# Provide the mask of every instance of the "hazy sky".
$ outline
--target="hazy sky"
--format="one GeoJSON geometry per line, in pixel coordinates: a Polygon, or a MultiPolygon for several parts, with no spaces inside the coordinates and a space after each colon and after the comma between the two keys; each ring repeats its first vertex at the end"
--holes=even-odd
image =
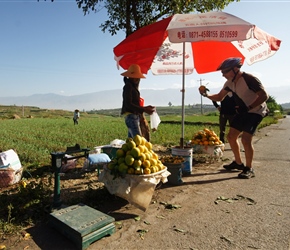
{"type": "MultiPolygon", "coordinates": [[[[99,27],[106,18],[106,10],[102,9],[98,12],[84,16],[82,10],[78,9],[75,0],[55,0],[52,4],[51,0],[37,2],[37,0],[0,0],[0,29],[1,33],[0,46],[0,71],[1,87],[0,98],[6,96],[28,96],[34,94],[54,93],[64,95],[76,95],[104,90],[121,89],[123,85],[121,74],[124,70],[118,70],[113,57],[113,48],[126,37],[124,32],[114,36],[102,32],[99,27]]],[[[256,25],[267,32],[282,40],[280,50],[272,57],[266,60],[249,66],[245,65],[242,69],[259,77],[266,88],[290,86],[289,67],[290,49],[289,18],[290,1],[252,1],[242,0],[238,3],[232,3],[224,11],[237,16],[256,25]]],[[[181,76],[154,76],[149,72],[146,79],[142,80],[141,88],[159,89],[170,88],[181,88],[181,76]]],[[[186,87],[198,87],[200,78],[211,88],[221,87],[225,80],[220,72],[199,75],[195,73],[186,77],[186,87]]],[[[279,96],[275,95],[279,103],[287,101],[279,100],[279,96]]]]}

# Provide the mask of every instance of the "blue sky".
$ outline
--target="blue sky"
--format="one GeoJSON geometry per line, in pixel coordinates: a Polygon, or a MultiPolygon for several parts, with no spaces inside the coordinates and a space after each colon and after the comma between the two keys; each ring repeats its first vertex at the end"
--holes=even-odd
{"type": "MultiPolygon", "coordinates": [[[[1,32],[0,47],[0,74],[1,80],[0,103],[1,97],[53,93],[63,95],[76,95],[105,90],[120,89],[124,86],[120,75],[124,70],[118,70],[113,57],[113,48],[126,37],[124,32],[114,36],[102,32],[99,27],[106,18],[106,10],[102,9],[98,12],[84,16],[82,10],[78,9],[75,0],[56,0],[52,3],[48,0],[39,0],[0,0],[0,28],[1,32]]],[[[289,67],[290,50],[289,18],[290,1],[252,1],[242,0],[241,2],[230,4],[224,11],[242,18],[256,25],[267,32],[282,40],[280,50],[272,57],[264,61],[256,63],[251,66],[244,65],[242,69],[259,77],[266,89],[275,89],[275,93],[280,89],[283,93],[274,95],[278,103],[289,102],[290,98],[285,99],[283,89],[290,86],[289,67]]],[[[172,88],[181,88],[181,76],[154,76],[149,72],[146,79],[141,81],[141,88],[157,89],[172,88]]],[[[198,87],[200,78],[210,88],[220,88],[225,80],[218,72],[200,75],[196,73],[186,77],[186,87],[198,87]]]]}

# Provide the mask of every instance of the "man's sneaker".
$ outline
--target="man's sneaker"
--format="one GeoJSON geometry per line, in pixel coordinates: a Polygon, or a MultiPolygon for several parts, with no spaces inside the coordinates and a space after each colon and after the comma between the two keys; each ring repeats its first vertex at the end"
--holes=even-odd
{"type": "Polygon", "coordinates": [[[238,175],[239,178],[248,179],[253,178],[251,177],[255,177],[255,176],[253,168],[245,167],[243,171],[238,175]]]}
{"type": "Polygon", "coordinates": [[[244,170],[245,167],[243,163],[241,164],[237,164],[234,160],[233,162],[227,165],[222,166],[227,170],[236,170],[234,169],[240,170],[244,170]]]}

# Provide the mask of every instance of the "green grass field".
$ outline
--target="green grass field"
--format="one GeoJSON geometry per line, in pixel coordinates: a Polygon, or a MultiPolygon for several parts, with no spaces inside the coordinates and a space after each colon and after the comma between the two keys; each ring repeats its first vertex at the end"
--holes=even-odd
{"type": "MultiPolygon", "coordinates": [[[[127,136],[127,129],[125,125],[123,117],[118,116],[91,114],[81,113],[81,118],[78,125],[74,126],[71,112],[40,110],[38,112],[34,111],[33,114],[38,114],[37,118],[4,119],[0,120],[1,136],[1,150],[5,151],[9,149],[14,149],[17,153],[23,166],[31,168],[51,164],[51,152],[64,152],[68,146],[74,146],[77,142],[83,148],[88,148],[92,149],[97,146],[110,144],[114,139],[126,140],[127,136]]],[[[175,114],[168,114],[163,110],[160,116],[161,122],[157,131],[151,134],[151,143],[169,147],[179,145],[182,132],[181,120],[180,109],[175,111],[175,114]]],[[[206,127],[214,131],[218,134],[219,130],[218,123],[218,115],[213,112],[204,115],[190,114],[185,114],[184,138],[184,142],[190,141],[195,132],[206,127]]],[[[274,117],[267,117],[259,127],[275,122],[274,117]]],[[[21,115],[21,108],[18,107],[19,115],[21,115]]],[[[16,113],[14,109],[11,113],[16,113]]],[[[150,120],[148,115],[146,119],[150,120]]]]}
{"type": "MultiPolygon", "coordinates": [[[[94,118],[81,118],[78,125],[74,126],[72,120],[67,118],[43,118],[4,120],[0,121],[2,134],[1,143],[2,152],[12,148],[17,152],[23,165],[36,166],[50,164],[50,152],[65,151],[67,146],[73,146],[77,143],[83,148],[88,148],[92,149],[97,146],[110,144],[114,139],[126,140],[127,136],[127,129],[122,117],[99,116],[94,118]]],[[[150,135],[152,144],[160,144],[165,146],[178,145],[181,135],[181,122],[177,118],[170,121],[166,118],[159,126],[158,130],[150,135]]],[[[193,124],[185,124],[185,141],[190,140],[194,133],[205,126],[199,124],[197,125],[193,124]]],[[[217,132],[219,131],[217,125],[208,126],[217,132]]],[[[201,117],[196,117],[196,121],[200,122],[201,117]]]]}

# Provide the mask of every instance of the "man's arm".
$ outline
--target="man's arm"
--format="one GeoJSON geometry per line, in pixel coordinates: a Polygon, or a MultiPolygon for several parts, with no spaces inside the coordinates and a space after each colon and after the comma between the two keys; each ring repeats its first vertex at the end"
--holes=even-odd
{"type": "Polygon", "coordinates": [[[224,89],[222,89],[219,93],[210,95],[207,95],[206,97],[213,101],[218,102],[219,100],[219,102],[223,100],[226,95],[227,95],[228,91],[224,89]]]}
{"type": "Polygon", "coordinates": [[[256,93],[258,97],[248,106],[249,110],[250,110],[262,104],[262,103],[267,101],[269,97],[265,90],[263,89],[262,89],[257,92],[256,93]]]}

